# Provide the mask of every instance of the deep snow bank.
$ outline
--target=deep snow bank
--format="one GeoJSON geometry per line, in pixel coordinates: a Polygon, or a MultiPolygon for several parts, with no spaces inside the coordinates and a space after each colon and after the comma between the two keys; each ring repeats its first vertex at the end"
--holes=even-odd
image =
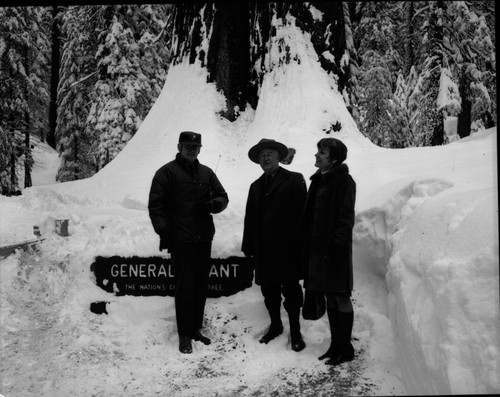
{"type": "Polygon", "coordinates": [[[387,282],[389,315],[394,333],[397,354],[408,394],[455,394],[496,393],[500,390],[499,371],[499,319],[498,224],[496,216],[498,208],[496,188],[475,189],[462,185],[456,186],[448,180],[434,179],[422,179],[409,184],[383,205],[358,213],[355,229],[355,240],[360,251],[357,255],[364,258],[365,265],[374,267],[366,270],[380,277],[385,276],[387,282]]]}

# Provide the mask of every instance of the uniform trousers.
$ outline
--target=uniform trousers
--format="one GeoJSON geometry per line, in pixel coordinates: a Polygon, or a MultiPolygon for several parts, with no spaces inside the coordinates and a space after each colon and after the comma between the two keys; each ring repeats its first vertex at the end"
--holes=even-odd
{"type": "Polygon", "coordinates": [[[273,314],[278,314],[280,309],[281,304],[282,294],[285,299],[284,306],[287,312],[294,314],[299,313],[303,303],[303,292],[298,280],[292,281],[288,280],[286,281],[275,281],[262,283],[261,288],[265,305],[268,309],[271,315],[271,319],[274,321],[273,314]]]}
{"type": "Polygon", "coordinates": [[[210,269],[211,241],[206,242],[186,243],[180,243],[176,242],[175,247],[172,253],[172,263],[174,268],[175,282],[175,305],[177,326],[179,335],[191,337],[194,332],[202,328],[203,323],[204,311],[207,295],[210,269]]]}

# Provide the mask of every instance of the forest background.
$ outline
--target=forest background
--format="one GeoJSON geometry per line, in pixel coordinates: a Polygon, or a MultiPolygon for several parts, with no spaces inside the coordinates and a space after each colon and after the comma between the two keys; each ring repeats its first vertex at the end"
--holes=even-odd
{"type": "MultiPolygon", "coordinates": [[[[310,35],[322,67],[334,76],[345,103],[362,134],[381,147],[396,148],[442,145],[496,125],[496,74],[495,1],[247,2],[228,3],[113,4],[101,5],[36,5],[17,6],[6,4],[0,7],[0,194],[19,194],[22,189],[31,186],[32,151],[34,139],[45,141],[60,153],[61,162],[56,181],[61,182],[89,178],[114,158],[134,135],[161,91],[170,65],[187,60],[191,63],[199,61],[207,68],[209,77],[225,95],[227,107],[220,115],[233,122],[247,105],[256,108],[263,76],[275,66],[265,62],[268,45],[273,36],[271,20],[291,14],[301,28],[310,35]],[[201,50],[208,39],[208,54],[201,50]]],[[[282,44],[283,62],[291,62],[287,46],[282,44]]],[[[334,122],[330,131],[337,131],[342,127],[334,122]]]]}

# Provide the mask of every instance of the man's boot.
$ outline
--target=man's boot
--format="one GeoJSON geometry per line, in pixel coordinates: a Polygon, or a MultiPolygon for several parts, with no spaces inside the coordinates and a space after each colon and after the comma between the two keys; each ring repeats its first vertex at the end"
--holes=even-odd
{"type": "Polygon", "coordinates": [[[179,335],[179,351],[184,354],[188,354],[192,353],[192,341],[190,337],[186,336],[179,335]]]}
{"type": "Polygon", "coordinates": [[[339,346],[340,340],[339,342],[340,332],[340,323],[339,316],[340,312],[336,308],[332,308],[328,307],[327,312],[328,317],[331,336],[331,341],[330,346],[324,354],[319,357],[319,360],[329,359],[338,354],[339,346]]]}
{"type": "Polygon", "coordinates": [[[333,355],[326,363],[328,365],[338,365],[344,362],[353,360],[355,356],[353,347],[351,342],[351,338],[353,323],[353,312],[339,312],[340,328],[340,348],[337,354],[333,355]]]}
{"type": "Polygon", "coordinates": [[[258,342],[266,344],[277,337],[282,334],[283,330],[283,325],[281,320],[280,309],[280,305],[276,305],[272,306],[266,304],[270,317],[271,323],[267,332],[258,342]]]}
{"type": "Polygon", "coordinates": [[[289,320],[290,326],[291,340],[291,344],[292,350],[298,352],[304,349],[306,345],[301,334],[300,329],[300,309],[296,310],[292,310],[288,311],[289,320]]]}

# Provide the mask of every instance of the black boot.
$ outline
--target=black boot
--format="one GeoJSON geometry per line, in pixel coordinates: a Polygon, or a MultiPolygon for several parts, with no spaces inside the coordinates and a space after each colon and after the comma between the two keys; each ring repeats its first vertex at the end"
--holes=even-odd
{"type": "Polygon", "coordinates": [[[300,329],[300,309],[296,310],[292,310],[288,311],[290,327],[291,339],[291,344],[292,350],[298,352],[304,349],[306,345],[301,334],[300,329]]]}
{"type": "Polygon", "coordinates": [[[266,344],[277,337],[282,334],[284,328],[281,320],[280,309],[280,304],[276,305],[271,305],[266,303],[266,306],[270,315],[271,323],[267,332],[258,342],[266,344]]]}
{"type": "Polygon", "coordinates": [[[331,336],[331,342],[330,346],[326,352],[317,359],[321,360],[330,358],[338,354],[339,341],[340,329],[339,316],[339,312],[337,308],[327,308],[327,313],[329,321],[330,330],[331,336]]]}
{"type": "Polygon", "coordinates": [[[267,332],[258,342],[266,344],[277,337],[282,334],[284,328],[280,320],[280,323],[274,323],[272,322],[267,332]]]}
{"type": "Polygon", "coordinates": [[[192,342],[190,337],[184,336],[179,335],[179,350],[181,353],[188,354],[192,353],[192,342]]]}
{"type": "Polygon", "coordinates": [[[340,347],[339,352],[330,358],[326,363],[327,365],[331,365],[335,366],[348,361],[352,361],[355,356],[354,349],[351,342],[351,338],[353,323],[353,312],[339,312],[340,328],[340,347]]]}

